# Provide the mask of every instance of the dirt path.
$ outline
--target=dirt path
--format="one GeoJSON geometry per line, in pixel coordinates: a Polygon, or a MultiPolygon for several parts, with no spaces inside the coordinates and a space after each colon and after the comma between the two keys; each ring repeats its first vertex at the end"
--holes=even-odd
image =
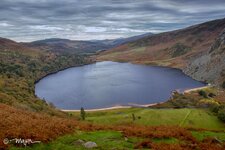
{"type": "Polygon", "coordinates": [[[184,123],[189,116],[192,111],[193,110],[189,110],[189,111],[184,118],[180,123],[179,125],[180,127],[183,126],[184,123]]]}

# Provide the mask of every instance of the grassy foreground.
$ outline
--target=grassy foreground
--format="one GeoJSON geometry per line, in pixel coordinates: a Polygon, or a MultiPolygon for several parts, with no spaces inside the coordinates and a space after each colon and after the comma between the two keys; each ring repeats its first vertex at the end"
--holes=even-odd
{"type": "MultiPolygon", "coordinates": [[[[225,130],[225,128],[224,123],[223,123],[214,115],[208,110],[206,109],[192,109],[188,108],[178,109],[159,109],[139,108],[131,108],[127,109],[121,109],[109,110],[93,112],[87,112],[87,116],[86,121],[97,124],[115,125],[132,123],[140,125],[148,125],[152,126],[167,125],[177,125],[182,127],[201,128],[213,130],[225,130]],[[135,118],[135,120],[133,120],[132,114],[134,114],[135,118]]],[[[77,117],[79,117],[79,112],[72,112],[71,114],[77,117]]]]}
{"type": "MultiPolygon", "coordinates": [[[[85,149],[82,145],[77,142],[77,140],[90,141],[94,141],[97,143],[98,147],[93,149],[99,149],[124,150],[135,149],[138,147],[138,143],[148,140],[147,138],[125,137],[124,137],[122,133],[117,131],[102,131],[86,132],[78,131],[73,134],[68,135],[61,137],[54,141],[48,144],[40,144],[25,148],[26,149],[29,150],[44,150],[42,149],[49,150],[62,150],[60,149],[69,150],[85,150],[85,149]]],[[[225,138],[225,134],[212,132],[198,132],[196,131],[191,134],[200,141],[207,137],[216,137],[221,140],[225,138]]],[[[155,138],[151,141],[155,144],[169,144],[167,145],[177,144],[181,142],[183,142],[176,138],[155,138]]],[[[13,150],[23,150],[24,148],[18,148],[14,147],[10,149],[13,150]]],[[[141,148],[144,149],[146,148],[141,148]]]]}
{"type": "MultiPolygon", "coordinates": [[[[91,112],[87,112],[86,120],[80,122],[87,123],[92,123],[84,128],[77,128],[75,132],[64,136],[62,136],[48,143],[43,143],[24,148],[11,147],[12,150],[26,149],[30,150],[31,149],[40,150],[44,149],[49,150],[58,150],[62,149],[69,150],[82,150],[86,148],[83,145],[76,141],[81,140],[85,142],[92,141],[99,145],[95,149],[119,150],[142,149],[149,149],[149,148],[158,150],[171,149],[181,150],[184,149],[204,149],[213,150],[215,149],[222,150],[224,145],[216,142],[225,142],[225,127],[223,123],[207,109],[192,109],[188,108],[180,109],[164,109],[130,108],[127,109],[118,109],[101,111],[91,112]],[[133,121],[132,113],[136,117],[133,121]]],[[[78,118],[80,114],[77,112],[72,112],[69,114],[78,118]]]]}
{"type": "MultiPolygon", "coordinates": [[[[126,140],[120,132],[112,131],[105,131],[85,132],[79,131],[73,134],[64,136],[48,144],[42,144],[38,145],[28,148],[29,149],[43,150],[41,149],[49,150],[53,150],[51,149],[59,150],[63,149],[70,150],[75,150],[73,149],[81,150],[86,149],[80,144],[75,142],[79,139],[81,139],[85,141],[94,141],[98,144],[98,148],[95,149],[132,149],[135,142],[137,142],[141,140],[137,138],[130,138],[126,140]]],[[[22,148],[12,148],[12,150],[16,149],[16,150],[20,149],[24,149],[22,148]]]]}

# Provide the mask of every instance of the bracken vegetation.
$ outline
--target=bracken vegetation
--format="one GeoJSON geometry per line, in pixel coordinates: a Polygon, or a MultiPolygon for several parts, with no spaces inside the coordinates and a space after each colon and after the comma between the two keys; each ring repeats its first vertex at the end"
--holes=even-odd
{"type": "Polygon", "coordinates": [[[34,140],[41,140],[42,142],[46,142],[57,137],[66,133],[69,133],[74,131],[76,123],[76,121],[74,120],[63,118],[56,117],[52,117],[46,114],[40,113],[40,114],[28,111],[26,111],[18,109],[2,104],[0,104],[0,114],[1,118],[0,125],[0,149],[6,148],[10,145],[4,145],[3,143],[3,139],[8,138],[8,139],[19,138],[23,138],[25,139],[30,138],[34,140]]]}

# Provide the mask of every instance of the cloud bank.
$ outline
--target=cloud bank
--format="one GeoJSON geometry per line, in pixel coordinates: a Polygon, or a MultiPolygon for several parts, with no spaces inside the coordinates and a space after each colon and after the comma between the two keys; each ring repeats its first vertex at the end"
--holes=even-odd
{"type": "Polygon", "coordinates": [[[9,38],[18,41],[31,41],[49,38],[65,38],[77,40],[104,39],[110,39],[122,37],[126,37],[151,32],[156,33],[168,31],[211,20],[225,17],[225,0],[152,0],[1,0],[0,11],[0,37],[9,38]]]}

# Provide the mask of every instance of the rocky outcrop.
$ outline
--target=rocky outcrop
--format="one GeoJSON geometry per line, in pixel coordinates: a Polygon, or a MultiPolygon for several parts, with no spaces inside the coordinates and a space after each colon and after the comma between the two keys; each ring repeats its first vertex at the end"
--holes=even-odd
{"type": "Polygon", "coordinates": [[[189,64],[184,70],[185,73],[189,75],[198,80],[205,81],[209,83],[220,85],[225,81],[225,28],[216,40],[209,50],[200,56],[194,57],[196,58],[191,59],[189,64]]]}

